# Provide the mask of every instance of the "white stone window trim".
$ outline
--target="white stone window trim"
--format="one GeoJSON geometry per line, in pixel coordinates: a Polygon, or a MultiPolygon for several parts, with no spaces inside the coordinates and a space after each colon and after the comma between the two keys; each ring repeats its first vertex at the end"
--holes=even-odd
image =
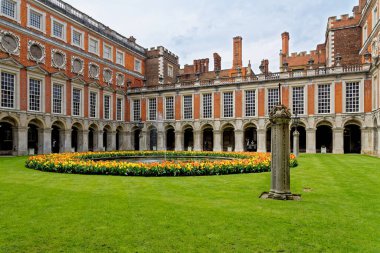
{"type": "Polygon", "coordinates": [[[200,93],[200,114],[202,119],[209,120],[213,120],[214,118],[214,93],[212,91],[206,92],[208,91],[203,91],[205,92],[200,93]],[[208,95],[206,94],[211,94],[211,118],[205,118],[204,115],[204,95],[208,95]]]}
{"type": "Polygon", "coordinates": [[[79,48],[84,49],[84,42],[85,36],[85,32],[82,31],[72,26],[71,29],[71,45],[79,48]],[[82,35],[81,38],[80,45],[75,44],[74,41],[74,32],[80,33],[82,35]]]}
{"type": "Polygon", "coordinates": [[[304,93],[304,114],[297,114],[300,116],[304,116],[308,115],[308,93],[307,84],[298,84],[300,85],[295,85],[289,86],[289,97],[288,99],[289,103],[289,107],[292,114],[294,114],[293,111],[293,88],[302,87],[303,87],[304,93]]]}
{"type": "Polygon", "coordinates": [[[174,76],[174,68],[172,64],[168,64],[167,67],[167,73],[168,77],[169,77],[173,78],[174,76]]]}
{"type": "Polygon", "coordinates": [[[52,49],[51,52],[51,66],[58,69],[63,70],[67,69],[66,68],[67,62],[67,57],[65,52],[61,50],[57,49],[52,49]],[[64,59],[63,61],[64,61],[62,65],[60,66],[55,62],[54,57],[55,53],[59,53],[63,55],[64,59]]]}
{"type": "MultiPolygon", "coordinates": [[[[3,72],[15,75],[14,100],[14,106],[13,108],[5,107],[1,107],[1,102],[0,104],[0,108],[6,110],[20,110],[20,69],[11,67],[6,65],[2,65],[1,63],[0,68],[0,83],[1,81],[1,73],[3,72]]],[[[28,82],[28,91],[29,89],[29,80],[28,82]]],[[[1,89],[0,91],[0,96],[1,94],[1,89]]],[[[28,100],[29,98],[29,93],[28,95],[28,100]]],[[[0,84],[1,86],[1,82],[0,84]]]]}
{"type": "Polygon", "coordinates": [[[14,33],[13,32],[0,30],[0,50],[1,50],[10,54],[11,54],[19,56],[20,54],[21,45],[20,41],[20,37],[14,33]],[[8,35],[13,36],[16,40],[17,44],[17,48],[13,51],[10,51],[3,47],[2,42],[4,36],[5,36],[8,35]]]}
{"type": "Polygon", "coordinates": [[[43,113],[45,112],[45,76],[43,75],[33,73],[29,73],[28,71],[27,78],[27,108],[28,112],[43,113]],[[30,100],[29,102],[30,96],[30,79],[33,79],[41,81],[40,100],[40,111],[30,110],[30,100]]]}
{"type": "Polygon", "coordinates": [[[258,116],[258,89],[245,89],[244,91],[243,89],[242,106],[243,104],[242,108],[243,118],[257,118],[258,116]],[[254,116],[246,116],[246,92],[249,91],[254,91],[255,93],[255,109],[254,116]]]}
{"type": "Polygon", "coordinates": [[[347,80],[343,81],[342,86],[342,111],[345,113],[350,114],[354,114],[363,113],[364,111],[364,85],[363,80],[358,79],[354,79],[349,81],[347,80]],[[347,83],[355,83],[355,82],[359,83],[359,111],[357,112],[347,112],[346,109],[346,89],[347,83]]]}
{"type": "Polygon", "coordinates": [[[66,115],[66,97],[67,99],[66,92],[66,82],[63,80],[58,79],[54,78],[52,78],[51,81],[51,113],[55,115],[66,115]],[[54,108],[53,101],[53,89],[54,84],[56,84],[62,86],[62,106],[61,104],[62,112],[60,113],[54,113],[53,106],[54,108]]]}
{"type": "Polygon", "coordinates": [[[111,85],[113,84],[113,70],[109,68],[104,68],[103,71],[103,81],[108,84],[111,85]],[[106,80],[105,75],[105,74],[108,70],[109,71],[111,75],[111,76],[110,80],[106,80]]]}
{"type": "Polygon", "coordinates": [[[194,95],[192,94],[182,94],[182,99],[181,103],[182,105],[181,112],[183,121],[184,120],[189,120],[194,119],[194,110],[195,112],[194,103],[194,95]],[[191,118],[185,118],[185,114],[184,109],[185,109],[184,105],[185,101],[184,101],[186,96],[191,96],[192,98],[192,113],[191,118]]]}
{"type": "Polygon", "coordinates": [[[51,17],[51,37],[61,40],[65,42],[67,42],[67,23],[57,19],[52,16],[51,17]],[[59,24],[63,25],[63,38],[59,37],[55,35],[54,34],[54,22],[61,23],[59,24]]]}
{"type": "Polygon", "coordinates": [[[113,62],[113,46],[104,42],[103,43],[103,58],[105,59],[113,62]],[[110,49],[110,55],[108,59],[105,55],[105,49],[108,48],[110,49]]]}
{"type": "Polygon", "coordinates": [[[116,75],[116,85],[120,87],[124,87],[125,85],[125,75],[123,73],[119,72],[117,72],[116,75]],[[123,80],[122,84],[119,83],[119,79],[118,78],[120,75],[123,79],[123,80]]]}
{"type": "Polygon", "coordinates": [[[221,100],[220,98],[221,104],[220,108],[221,118],[224,119],[228,119],[235,118],[236,112],[236,95],[234,90],[224,90],[220,93],[221,95],[221,100]],[[232,116],[230,117],[225,117],[224,114],[224,94],[227,93],[232,93],[233,104],[232,109],[232,116]]]}
{"type": "Polygon", "coordinates": [[[89,35],[88,40],[88,52],[94,54],[98,56],[100,56],[100,40],[95,37],[92,37],[94,36],[89,35]],[[90,44],[91,40],[96,41],[97,43],[97,45],[96,52],[90,51],[90,44]]]}
{"type": "MultiPolygon", "coordinates": [[[[10,0],[15,3],[16,3],[16,6],[15,17],[14,17],[7,15],[1,11],[0,10],[0,15],[7,18],[11,19],[19,23],[21,23],[21,19],[20,16],[21,18],[20,12],[21,14],[21,7],[20,9],[21,4],[21,0],[10,0]]],[[[0,0],[0,6],[2,6],[2,2],[5,0],[0,0]]]]}
{"type": "Polygon", "coordinates": [[[157,96],[155,97],[146,97],[147,104],[146,106],[146,110],[147,120],[150,121],[154,121],[158,120],[158,101],[157,96]],[[151,119],[150,116],[150,101],[151,99],[155,99],[155,106],[156,108],[155,112],[156,116],[155,114],[155,119],[151,119]]]}
{"type": "Polygon", "coordinates": [[[134,60],[134,71],[139,72],[137,73],[142,73],[142,61],[140,59],[136,58],[134,60]],[[138,65],[135,63],[139,62],[139,66],[140,66],[139,68],[137,67],[138,65]]]}
{"type": "Polygon", "coordinates": [[[116,64],[120,65],[124,67],[125,67],[125,53],[121,50],[117,49],[116,52],[116,64]],[[118,61],[118,54],[121,54],[122,56],[122,61],[120,64],[118,61]]]}
{"type": "Polygon", "coordinates": [[[139,119],[141,119],[142,115],[141,115],[142,99],[139,97],[131,97],[130,100],[130,116],[131,114],[130,121],[132,122],[136,122],[135,118],[134,109],[135,109],[134,107],[134,103],[135,101],[139,101],[139,119]]]}
{"type": "Polygon", "coordinates": [[[368,22],[366,22],[363,28],[362,32],[363,34],[362,33],[363,40],[362,44],[364,45],[366,42],[368,38],[368,22]]]}
{"type": "Polygon", "coordinates": [[[46,33],[46,13],[37,9],[33,7],[29,4],[27,6],[27,27],[43,32],[45,35],[46,33]],[[32,25],[30,21],[30,19],[31,13],[32,11],[37,13],[41,15],[42,19],[41,20],[41,28],[38,28],[32,25]]]}
{"type": "Polygon", "coordinates": [[[95,88],[89,88],[88,95],[88,117],[92,119],[98,119],[99,117],[99,90],[95,88]],[[95,113],[95,117],[91,117],[91,112],[90,95],[91,93],[95,93],[96,94],[96,98],[95,113]]]}
{"type": "Polygon", "coordinates": [[[70,100],[71,106],[71,116],[75,118],[82,118],[84,114],[84,89],[83,85],[74,83],[72,83],[71,92],[71,102],[70,100]],[[73,91],[74,89],[78,89],[81,90],[81,95],[80,99],[81,99],[80,115],[74,115],[73,110],[74,112],[73,101],[73,91]]]}
{"type": "Polygon", "coordinates": [[[37,41],[28,40],[28,60],[31,60],[36,62],[37,63],[45,63],[46,55],[46,50],[45,46],[41,43],[37,41]],[[31,47],[34,45],[39,45],[37,46],[41,47],[42,53],[42,57],[39,59],[35,58],[32,54],[31,51],[31,47]]]}
{"type": "Polygon", "coordinates": [[[110,92],[106,92],[106,90],[103,94],[103,99],[102,97],[103,103],[103,109],[102,107],[103,113],[103,119],[109,121],[113,120],[113,94],[110,92]],[[109,107],[110,111],[110,116],[107,120],[107,118],[105,118],[105,97],[108,96],[110,97],[110,103],[109,107]]]}
{"type": "Polygon", "coordinates": [[[115,120],[120,122],[123,121],[124,121],[125,109],[125,101],[124,96],[120,95],[116,95],[116,109],[115,107],[116,113],[116,118],[115,120]],[[120,99],[121,99],[122,102],[121,107],[121,119],[117,119],[117,100],[120,99]]]}
{"type": "Polygon", "coordinates": [[[316,115],[326,115],[335,114],[335,82],[333,81],[330,82],[328,81],[324,82],[319,82],[315,83],[314,92],[314,111],[316,115]],[[330,113],[319,113],[318,106],[318,89],[319,85],[330,85],[330,113]]]}
{"type": "MultiPolygon", "coordinates": [[[[265,102],[264,100],[265,106],[265,115],[268,116],[269,114],[268,102],[269,90],[272,89],[279,89],[278,85],[274,86],[266,87],[265,90],[265,102]]],[[[280,94],[279,92],[279,96],[281,96],[282,96],[282,94],[280,95],[280,94]]],[[[280,100],[282,99],[279,97],[279,101],[280,100]]]]}
{"type": "Polygon", "coordinates": [[[165,95],[164,98],[163,109],[164,107],[164,119],[168,121],[172,121],[175,120],[175,112],[176,110],[175,111],[176,106],[175,108],[176,102],[175,103],[176,99],[176,95],[174,94],[167,94],[169,95],[165,95]],[[167,116],[167,105],[166,101],[168,97],[172,97],[173,99],[173,119],[168,119],[167,116]]]}
{"type": "Polygon", "coordinates": [[[81,75],[83,76],[84,74],[84,60],[81,58],[76,56],[72,56],[71,60],[71,64],[72,68],[71,67],[71,72],[76,74],[81,75]],[[81,63],[82,67],[81,70],[77,72],[75,72],[73,68],[73,64],[75,60],[77,60],[81,61],[82,65],[81,63]]]}
{"type": "Polygon", "coordinates": [[[96,80],[99,80],[99,78],[101,70],[99,65],[93,62],[90,62],[88,65],[89,77],[96,80]],[[97,75],[93,76],[92,75],[90,71],[90,69],[92,65],[98,68],[98,72],[97,75]]]}

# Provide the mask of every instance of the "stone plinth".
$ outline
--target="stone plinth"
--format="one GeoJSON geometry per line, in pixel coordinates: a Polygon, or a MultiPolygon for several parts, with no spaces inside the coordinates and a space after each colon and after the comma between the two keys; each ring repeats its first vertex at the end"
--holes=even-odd
{"type": "Polygon", "coordinates": [[[280,105],[275,107],[274,107],[270,113],[271,129],[271,148],[272,152],[271,157],[271,189],[269,193],[263,193],[260,198],[265,198],[279,200],[292,200],[299,199],[300,195],[293,195],[290,190],[290,137],[289,124],[291,120],[291,114],[286,106],[280,105]]]}

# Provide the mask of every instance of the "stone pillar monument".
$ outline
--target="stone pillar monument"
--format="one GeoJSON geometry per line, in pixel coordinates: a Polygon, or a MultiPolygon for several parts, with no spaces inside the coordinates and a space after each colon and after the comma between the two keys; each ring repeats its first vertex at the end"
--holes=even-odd
{"type": "Polygon", "coordinates": [[[263,193],[260,197],[265,199],[286,200],[293,200],[300,197],[291,194],[290,189],[290,137],[289,124],[291,120],[291,115],[287,107],[283,105],[278,105],[273,108],[269,115],[272,124],[271,129],[271,152],[272,150],[271,159],[271,189],[269,193],[263,193]]]}

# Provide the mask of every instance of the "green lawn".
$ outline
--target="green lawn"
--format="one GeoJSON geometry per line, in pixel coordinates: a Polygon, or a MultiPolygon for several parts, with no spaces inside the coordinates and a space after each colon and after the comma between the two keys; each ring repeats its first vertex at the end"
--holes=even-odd
{"type": "Polygon", "coordinates": [[[299,160],[300,166],[292,170],[292,192],[302,194],[302,202],[286,202],[258,199],[261,192],[269,190],[270,173],[203,177],[155,178],[70,175],[45,173],[24,168],[25,158],[0,158],[0,252],[275,252],[380,252],[380,159],[366,156],[320,155],[304,155],[299,160]]]}

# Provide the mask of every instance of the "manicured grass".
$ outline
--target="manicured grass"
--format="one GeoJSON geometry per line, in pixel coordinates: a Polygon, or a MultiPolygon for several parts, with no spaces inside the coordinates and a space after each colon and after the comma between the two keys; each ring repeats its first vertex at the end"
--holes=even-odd
{"type": "Polygon", "coordinates": [[[258,199],[261,192],[269,190],[270,173],[203,177],[156,178],[96,176],[45,173],[24,168],[25,158],[0,158],[0,252],[380,252],[380,159],[366,156],[314,155],[304,155],[299,160],[299,167],[292,169],[292,193],[302,193],[303,200],[299,202],[286,202],[258,199]]]}

